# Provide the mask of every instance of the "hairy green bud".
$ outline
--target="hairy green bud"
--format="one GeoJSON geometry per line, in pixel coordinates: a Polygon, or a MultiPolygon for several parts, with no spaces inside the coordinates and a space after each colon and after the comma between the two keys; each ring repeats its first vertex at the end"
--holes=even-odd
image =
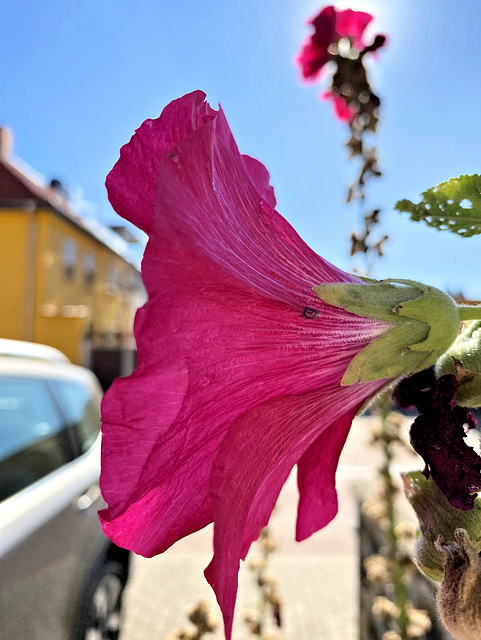
{"type": "Polygon", "coordinates": [[[436,544],[445,557],[445,576],[437,594],[437,604],[439,614],[444,625],[456,640],[479,640],[481,624],[481,560],[478,550],[465,529],[457,528],[452,539],[444,540],[440,538],[436,544]]]}
{"type": "Polygon", "coordinates": [[[458,405],[469,407],[481,407],[481,319],[466,323],[461,333],[448,350],[440,358],[436,364],[436,376],[439,377],[446,374],[455,374],[460,385],[456,393],[458,405]]]}
{"type": "Polygon", "coordinates": [[[314,287],[314,291],[321,300],[332,305],[346,310],[358,316],[379,320],[393,325],[385,334],[374,340],[352,360],[342,380],[342,384],[349,385],[354,383],[415,373],[434,365],[438,359],[451,345],[458,335],[461,322],[457,306],[450,296],[435,288],[410,280],[388,280],[378,281],[365,279],[368,285],[327,284],[314,287]]]}
{"type": "Polygon", "coordinates": [[[481,551],[481,499],[475,498],[473,509],[469,511],[463,511],[452,506],[431,478],[427,479],[420,471],[416,471],[402,474],[405,495],[416,513],[419,524],[419,532],[417,537],[414,558],[419,570],[433,581],[442,582],[444,575],[445,555],[437,543],[439,538],[446,540],[454,540],[456,530],[461,528],[467,531],[477,552],[481,551]]]}

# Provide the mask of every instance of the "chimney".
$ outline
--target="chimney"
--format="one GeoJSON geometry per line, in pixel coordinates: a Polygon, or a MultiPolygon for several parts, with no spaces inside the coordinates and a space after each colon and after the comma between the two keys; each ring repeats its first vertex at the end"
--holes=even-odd
{"type": "Polygon", "coordinates": [[[0,158],[8,159],[12,153],[13,145],[13,139],[14,141],[13,133],[11,129],[5,126],[0,126],[0,158]]]}
{"type": "Polygon", "coordinates": [[[53,178],[50,182],[50,189],[62,197],[65,201],[69,201],[69,195],[68,191],[61,181],[59,179],[53,178]]]}

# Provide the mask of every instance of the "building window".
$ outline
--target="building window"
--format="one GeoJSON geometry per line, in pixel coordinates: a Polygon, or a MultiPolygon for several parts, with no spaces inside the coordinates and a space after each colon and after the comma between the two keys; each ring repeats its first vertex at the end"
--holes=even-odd
{"type": "Polygon", "coordinates": [[[119,292],[120,276],[119,271],[116,265],[111,264],[107,270],[106,285],[107,293],[113,295],[119,292]]]}
{"type": "Polygon", "coordinates": [[[66,279],[73,279],[75,275],[75,266],[77,259],[77,244],[72,239],[64,240],[62,248],[62,263],[64,275],[66,279]]]}
{"type": "Polygon", "coordinates": [[[95,253],[92,251],[90,251],[85,254],[84,261],[84,279],[85,285],[90,286],[94,283],[96,275],[96,271],[97,261],[95,253]]]}
{"type": "Polygon", "coordinates": [[[124,288],[129,291],[135,291],[142,287],[142,284],[138,273],[133,267],[127,269],[124,275],[124,288]]]}

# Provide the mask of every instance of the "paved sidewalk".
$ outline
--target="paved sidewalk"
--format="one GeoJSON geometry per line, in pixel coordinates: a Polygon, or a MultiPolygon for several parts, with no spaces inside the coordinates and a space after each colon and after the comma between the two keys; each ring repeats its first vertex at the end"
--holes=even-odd
{"type": "MultiPolygon", "coordinates": [[[[379,456],[367,443],[369,438],[368,417],[356,418],[341,460],[337,476],[340,512],[332,523],[303,543],[294,543],[297,492],[295,474],[291,475],[282,492],[270,524],[274,535],[280,542],[280,547],[271,557],[271,573],[279,580],[279,590],[283,600],[283,627],[280,634],[281,640],[358,640],[358,590],[359,568],[357,541],[358,514],[355,493],[372,485],[379,456]]],[[[165,640],[174,629],[187,625],[186,608],[202,599],[208,600],[214,609],[218,610],[213,594],[203,577],[203,570],[211,558],[211,529],[210,527],[178,543],[161,556],[152,559],[134,558],[132,577],[126,593],[124,630],[120,640],[165,640]]],[[[251,571],[245,564],[241,567],[239,592],[233,636],[234,640],[252,640],[243,623],[244,612],[257,606],[257,591],[251,571]]],[[[402,463],[407,468],[422,468],[415,458],[403,456],[402,463]]],[[[212,638],[216,640],[223,638],[222,624],[212,638]]],[[[251,553],[256,553],[254,544],[251,553]]]]}

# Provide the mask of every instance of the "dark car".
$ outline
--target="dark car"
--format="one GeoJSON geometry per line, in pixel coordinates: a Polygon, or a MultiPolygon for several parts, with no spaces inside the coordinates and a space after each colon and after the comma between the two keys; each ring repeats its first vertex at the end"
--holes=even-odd
{"type": "Polygon", "coordinates": [[[17,353],[11,343],[8,355],[3,355],[0,343],[0,640],[117,640],[120,631],[122,593],[128,577],[129,553],[115,546],[102,532],[96,511],[103,506],[98,485],[100,453],[100,387],[95,377],[88,370],[72,365],[53,350],[32,345],[31,351],[23,344],[17,353]]]}

